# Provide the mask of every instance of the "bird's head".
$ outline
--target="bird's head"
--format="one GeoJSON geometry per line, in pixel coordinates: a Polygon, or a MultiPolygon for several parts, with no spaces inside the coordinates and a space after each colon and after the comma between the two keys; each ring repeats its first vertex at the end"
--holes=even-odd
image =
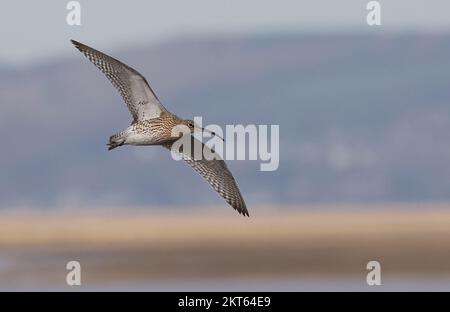
{"type": "Polygon", "coordinates": [[[207,132],[212,134],[213,135],[218,137],[224,141],[225,140],[214,132],[199,126],[192,120],[185,119],[187,120],[183,120],[183,124],[189,128],[190,133],[199,132],[207,132]]]}

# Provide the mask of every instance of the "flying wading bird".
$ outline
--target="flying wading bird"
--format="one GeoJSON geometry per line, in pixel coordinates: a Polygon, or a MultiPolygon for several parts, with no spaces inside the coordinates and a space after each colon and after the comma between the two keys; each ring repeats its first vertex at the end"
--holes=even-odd
{"type": "Polygon", "coordinates": [[[103,53],[71,39],[75,47],[87,57],[110,81],[119,92],[127,106],[133,118],[131,126],[122,131],[111,136],[109,140],[109,150],[125,145],[160,145],[177,153],[215,189],[232,207],[245,216],[249,216],[246,205],[235,180],[224,161],[211,149],[190,135],[197,131],[207,131],[214,135],[216,134],[200,127],[192,120],[182,119],[171,113],[162,105],[145,78],[134,69],[119,61],[103,53]],[[173,129],[178,126],[184,126],[188,131],[192,145],[201,145],[203,154],[207,153],[215,157],[194,157],[194,148],[181,148],[176,150],[173,145],[182,136],[173,136],[173,129]]]}

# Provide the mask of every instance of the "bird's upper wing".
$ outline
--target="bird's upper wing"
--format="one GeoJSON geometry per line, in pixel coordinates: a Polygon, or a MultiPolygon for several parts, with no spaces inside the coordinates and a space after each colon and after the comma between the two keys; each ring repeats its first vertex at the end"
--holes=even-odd
{"type": "Polygon", "coordinates": [[[73,40],[71,40],[75,47],[80,51],[98,68],[104,73],[121,95],[133,117],[133,123],[142,120],[155,118],[159,117],[162,111],[166,111],[144,77],[132,68],[121,62],[99,51],[73,40]]]}
{"type": "Polygon", "coordinates": [[[213,187],[226,201],[230,205],[241,214],[248,217],[249,215],[246,205],[234,178],[224,161],[220,158],[218,154],[213,151],[207,146],[191,136],[191,150],[184,149],[182,144],[178,151],[172,141],[163,145],[163,146],[179,155],[213,187]],[[203,157],[194,157],[194,145],[201,146],[202,150],[202,156],[206,154],[205,151],[210,155],[214,155],[214,159],[209,160],[203,157]]]}

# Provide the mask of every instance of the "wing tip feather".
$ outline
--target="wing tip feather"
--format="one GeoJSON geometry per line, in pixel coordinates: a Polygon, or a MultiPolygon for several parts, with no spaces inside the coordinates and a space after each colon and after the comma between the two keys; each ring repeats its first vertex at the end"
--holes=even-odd
{"type": "Polygon", "coordinates": [[[85,53],[86,49],[88,48],[90,48],[85,45],[75,40],[71,39],[70,41],[74,46],[74,47],[80,51],[80,52],[85,53]]]}
{"type": "Polygon", "coordinates": [[[81,43],[75,40],[71,39],[70,41],[76,48],[80,49],[80,47],[81,43]]]}
{"type": "Polygon", "coordinates": [[[247,216],[245,217],[250,217],[249,213],[245,205],[242,207],[232,207],[235,208],[238,212],[238,213],[243,215],[244,217],[247,216]]]}

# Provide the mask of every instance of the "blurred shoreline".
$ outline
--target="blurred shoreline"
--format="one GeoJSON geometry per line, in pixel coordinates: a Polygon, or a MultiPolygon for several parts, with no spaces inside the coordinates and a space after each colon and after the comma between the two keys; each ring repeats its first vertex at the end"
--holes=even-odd
{"type": "MultiPolygon", "coordinates": [[[[385,204],[362,209],[350,205],[339,210],[301,208],[303,212],[274,213],[265,208],[261,214],[255,206],[251,218],[245,218],[231,211],[223,209],[220,214],[202,211],[164,214],[136,209],[109,213],[96,211],[44,213],[4,212],[0,218],[0,288],[21,285],[20,281],[26,281],[27,288],[38,280],[40,285],[55,285],[64,286],[65,264],[71,260],[78,260],[82,265],[85,283],[89,285],[126,285],[130,288],[140,284],[155,285],[161,284],[178,285],[178,279],[191,284],[198,280],[209,280],[226,283],[226,279],[271,280],[281,280],[292,279],[302,286],[302,279],[347,280],[355,279],[365,284],[366,265],[371,259],[381,262],[383,276],[393,279],[410,278],[429,280],[438,279],[450,280],[450,211],[447,203],[436,204],[415,204],[398,206],[385,204]]],[[[208,211],[220,211],[216,208],[208,211]]]]}
{"type": "Polygon", "coordinates": [[[177,246],[180,242],[186,243],[241,243],[258,244],[258,241],[271,242],[317,240],[349,239],[357,235],[359,239],[369,238],[378,241],[383,239],[408,236],[412,240],[422,234],[432,235],[445,234],[450,223],[450,203],[442,202],[418,203],[351,204],[269,206],[271,205],[252,207],[250,218],[241,216],[227,206],[198,208],[192,207],[163,207],[108,209],[108,208],[36,210],[32,209],[4,210],[0,211],[0,247],[20,247],[72,245],[94,246],[108,244],[112,247],[131,246],[171,244],[177,246]]]}

